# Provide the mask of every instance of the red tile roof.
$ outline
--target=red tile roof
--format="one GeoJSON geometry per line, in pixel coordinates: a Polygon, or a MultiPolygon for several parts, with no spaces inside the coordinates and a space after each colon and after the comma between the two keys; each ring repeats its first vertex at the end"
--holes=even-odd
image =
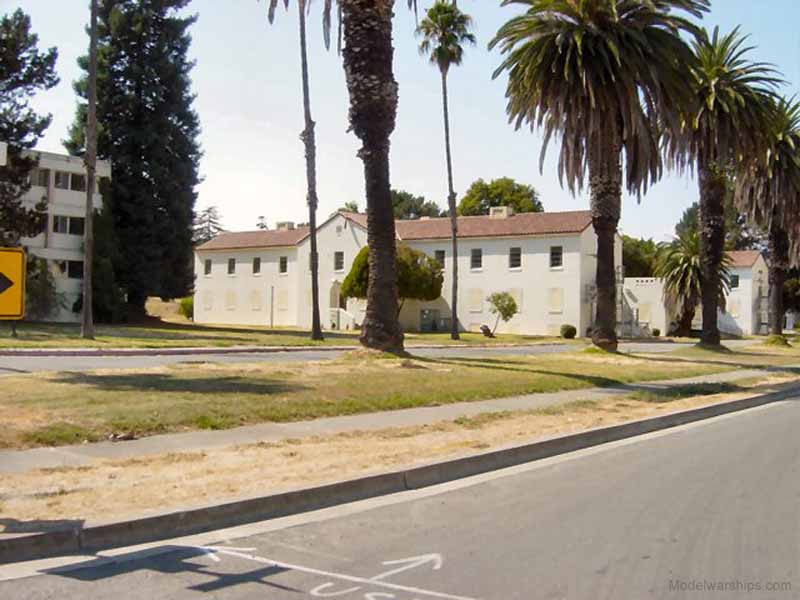
{"type": "MultiPolygon", "coordinates": [[[[568,212],[536,213],[522,213],[503,218],[492,218],[488,216],[458,217],[458,238],[499,237],[512,237],[553,234],[574,234],[582,232],[591,224],[591,216],[589,211],[572,211],[568,212]]],[[[396,222],[397,233],[400,240],[415,240],[442,239],[450,237],[450,219],[446,217],[415,220],[401,220],[396,222]]]]}
{"type": "MultiPolygon", "coordinates": [[[[523,213],[504,218],[491,218],[487,216],[458,217],[458,238],[505,237],[557,234],[578,234],[591,225],[591,216],[589,211],[571,211],[569,212],[535,213],[523,213]]],[[[278,230],[222,233],[210,241],[198,247],[198,250],[218,250],[294,246],[307,237],[309,231],[307,226],[291,230],[278,230]]],[[[396,220],[397,237],[401,240],[425,240],[446,239],[450,237],[450,222],[449,217],[413,220],[396,220]]],[[[341,215],[363,228],[367,229],[367,218],[365,214],[339,211],[341,215]]]]}
{"type": "Polygon", "coordinates": [[[753,250],[747,250],[745,251],[728,251],[726,254],[730,261],[730,266],[734,268],[745,268],[753,266],[761,254],[759,251],[753,250]]]}
{"type": "Polygon", "coordinates": [[[262,230],[242,232],[224,232],[198,247],[197,250],[219,250],[276,247],[294,246],[308,234],[308,227],[299,227],[292,230],[262,230]]]}

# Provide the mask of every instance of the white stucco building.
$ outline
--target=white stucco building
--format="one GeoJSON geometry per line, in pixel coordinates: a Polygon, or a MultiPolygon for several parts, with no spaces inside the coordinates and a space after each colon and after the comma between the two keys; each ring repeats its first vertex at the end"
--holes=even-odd
{"type": "MultiPolygon", "coordinates": [[[[768,276],[766,260],[759,251],[732,251],[727,253],[731,278],[731,286],[726,298],[725,310],[719,310],[718,323],[721,332],[739,336],[765,333],[768,321],[768,276]]],[[[663,335],[668,332],[670,323],[675,319],[676,309],[665,302],[662,280],[654,278],[624,278],[624,304],[623,335],[648,335],[655,329],[659,329],[663,335]]],[[[699,330],[702,326],[702,307],[698,306],[692,328],[699,330]]]]}
{"type": "MultiPolygon", "coordinates": [[[[46,152],[34,151],[30,153],[39,157],[39,166],[30,174],[32,186],[23,199],[25,205],[32,207],[43,199],[47,201],[47,222],[42,233],[32,238],[22,238],[21,243],[31,255],[46,259],[55,278],[57,290],[61,296],[62,306],[56,313],[49,316],[48,320],[63,322],[78,322],[81,316],[72,311],[72,306],[81,294],[84,261],[83,238],[85,223],[86,189],[86,171],[82,158],[46,152]]],[[[110,164],[106,161],[97,161],[97,179],[111,177],[110,164]]],[[[102,208],[102,196],[96,191],[93,201],[95,209],[102,208]]]]}
{"type": "MultiPolygon", "coordinates": [[[[494,325],[486,299],[492,292],[508,291],[516,298],[521,312],[497,331],[533,334],[558,334],[562,324],[573,324],[582,335],[592,323],[596,261],[596,240],[588,211],[514,214],[500,207],[489,216],[459,217],[459,321],[463,330],[478,330],[482,324],[494,325]]],[[[224,233],[196,249],[195,321],[202,323],[310,327],[311,310],[309,230],[286,223],[271,231],[224,233]]],[[[320,305],[324,328],[353,329],[361,323],[364,313],[363,301],[342,299],[339,288],[360,249],[367,243],[366,215],[339,211],[318,227],[320,305]]],[[[452,260],[449,218],[423,219],[396,222],[398,240],[440,261],[445,271],[442,298],[433,302],[405,301],[400,318],[405,331],[449,331],[450,271],[452,260]]],[[[617,239],[616,255],[621,264],[621,238],[617,239]]]]}

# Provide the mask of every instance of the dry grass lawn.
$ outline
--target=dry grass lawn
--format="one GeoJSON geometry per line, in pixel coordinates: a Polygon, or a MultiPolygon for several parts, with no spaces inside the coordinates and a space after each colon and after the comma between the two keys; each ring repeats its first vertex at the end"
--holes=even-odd
{"type": "Polygon", "coordinates": [[[357,352],[335,361],[315,363],[192,364],[133,371],[101,371],[85,373],[57,373],[3,377],[3,386],[14,392],[0,396],[4,427],[0,431],[0,447],[13,448],[62,445],[104,439],[111,434],[132,434],[138,437],[162,433],[200,429],[221,429],[262,422],[282,422],[471,401],[533,393],[581,389],[650,380],[677,378],[731,370],[735,366],[701,359],[636,357],[579,352],[562,354],[485,358],[410,359],[380,358],[357,352]]]}
{"type": "Polygon", "coordinates": [[[404,467],[424,462],[642,418],[743,397],[756,392],[766,392],[794,378],[785,375],[731,385],[682,386],[681,392],[638,394],[599,401],[578,401],[537,411],[488,414],[420,427],[392,429],[242,446],[204,452],[174,453],[123,461],[103,460],[84,467],[48,469],[17,475],[8,475],[0,479],[0,532],[13,533],[42,530],[88,519],[95,521],[140,516],[175,508],[229,500],[243,496],[263,495],[287,488],[300,487],[404,467]]]}

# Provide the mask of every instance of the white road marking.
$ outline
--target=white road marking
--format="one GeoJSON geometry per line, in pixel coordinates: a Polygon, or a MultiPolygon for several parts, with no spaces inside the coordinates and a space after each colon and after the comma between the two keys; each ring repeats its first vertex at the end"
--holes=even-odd
{"type": "Polygon", "coordinates": [[[386,566],[397,565],[406,565],[378,575],[372,578],[373,581],[385,579],[391,576],[423,565],[430,562],[433,570],[437,570],[441,569],[443,562],[441,554],[429,554],[420,556],[383,562],[382,564],[386,566]]]}
{"type": "Polygon", "coordinates": [[[383,581],[326,571],[274,560],[218,546],[199,546],[198,549],[211,551],[221,554],[287,569],[364,585],[384,588],[419,595],[447,600],[477,600],[479,599],[426,590],[414,587],[395,584],[383,581]]]}

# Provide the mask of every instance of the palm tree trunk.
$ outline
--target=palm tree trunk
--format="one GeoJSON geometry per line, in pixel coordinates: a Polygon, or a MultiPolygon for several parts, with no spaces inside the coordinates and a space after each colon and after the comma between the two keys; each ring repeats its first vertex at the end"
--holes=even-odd
{"type": "Polygon", "coordinates": [[[773,214],[769,232],[769,327],[771,335],[782,335],[785,314],[783,292],[789,265],[789,238],[785,229],[781,225],[776,210],[773,214]]]}
{"type": "Polygon", "coordinates": [[[720,272],[725,249],[724,200],[727,186],[725,176],[715,164],[699,164],[698,170],[700,198],[699,209],[700,258],[702,278],[701,287],[702,316],[703,322],[700,344],[708,346],[718,346],[720,342],[720,333],[718,327],[718,309],[720,289],[720,272]]]}
{"type": "Polygon", "coordinates": [[[97,42],[98,0],[92,0],[91,6],[89,64],[87,97],[88,103],[85,164],[86,168],[86,200],[84,230],[84,250],[83,295],[81,336],[85,339],[94,339],[93,302],[93,265],[94,245],[93,216],[94,208],[93,203],[96,179],[97,141],[97,42]]]}
{"type": "Polygon", "coordinates": [[[672,334],[678,337],[690,337],[691,333],[692,322],[694,321],[697,305],[697,300],[696,296],[692,296],[684,301],[683,305],[680,310],[679,316],[677,322],[677,327],[672,334]]]}
{"type": "Polygon", "coordinates": [[[307,187],[307,201],[309,213],[309,229],[311,260],[312,318],[311,340],[323,340],[321,325],[319,303],[319,291],[318,272],[319,266],[317,242],[316,217],[316,211],[318,204],[316,185],[316,167],[315,124],[311,115],[306,34],[306,0],[298,0],[299,11],[302,81],[304,112],[304,129],[300,136],[305,148],[307,187]]]}
{"type": "Polygon", "coordinates": [[[450,136],[449,115],[447,81],[447,71],[441,71],[442,88],[443,110],[445,137],[446,160],[448,183],[448,207],[451,224],[452,266],[451,321],[451,339],[456,340],[460,339],[457,307],[458,299],[458,267],[457,218],[456,195],[454,190],[450,136]]]}
{"type": "Polygon", "coordinates": [[[615,239],[621,212],[622,181],[621,148],[619,140],[612,140],[604,146],[590,145],[589,154],[590,189],[590,202],[593,227],[597,237],[597,256],[596,277],[597,299],[595,322],[592,331],[592,340],[593,344],[607,351],[616,351],[618,344],[616,332],[616,278],[614,254],[615,239]]]}
{"type": "Polygon", "coordinates": [[[403,352],[403,335],[400,329],[397,310],[398,300],[396,265],[396,233],[390,190],[389,163],[390,135],[394,129],[397,105],[398,87],[393,75],[392,21],[394,0],[340,0],[345,45],[342,52],[347,85],[350,97],[349,117],[352,130],[363,143],[358,153],[364,164],[367,210],[369,258],[369,277],[366,314],[362,326],[361,342],[365,347],[393,352],[403,352]]]}

